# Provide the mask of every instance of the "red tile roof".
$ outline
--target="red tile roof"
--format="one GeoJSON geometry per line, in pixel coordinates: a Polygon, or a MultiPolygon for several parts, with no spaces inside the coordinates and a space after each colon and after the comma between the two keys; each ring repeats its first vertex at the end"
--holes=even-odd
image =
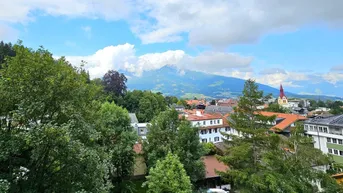
{"type": "Polygon", "coordinates": [[[222,117],[222,115],[218,113],[219,114],[210,114],[205,113],[201,114],[201,116],[193,114],[188,114],[188,117],[185,118],[190,121],[206,120],[221,119],[222,117]]]}
{"type": "Polygon", "coordinates": [[[271,130],[283,130],[290,126],[291,124],[296,122],[299,121],[305,120],[307,119],[306,117],[294,114],[279,113],[271,112],[270,112],[263,111],[259,113],[264,116],[274,116],[274,114],[277,118],[281,118],[285,119],[283,120],[279,123],[271,128],[271,130]]]}
{"type": "Polygon", "coordinates": [[[188,105],[192,105],[195,104],[193,105],[204,104],[205,106],[205,100],[186,100],[186,102],[188,105]]]}
{"type": "Polygon", "coordinates": [[[229,167],[227,166],[223,163],[218,161],[216,157],[212,155],[213,156],[205,156],[203,157],[203,161],[205,165],[206,173],[206,178],[209,178],[218,177],[218,174],[216,174],[216,171],[220,171],[222,172],[226,171],[229,167]]]}

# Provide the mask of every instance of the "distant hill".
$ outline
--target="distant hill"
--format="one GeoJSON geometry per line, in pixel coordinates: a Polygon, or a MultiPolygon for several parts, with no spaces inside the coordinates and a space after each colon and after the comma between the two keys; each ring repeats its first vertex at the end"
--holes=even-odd
{"type": "MultiPolygon", "coordinates": [[[[214,75],[192,71],[185,71],[181,73],[174,67],[165,66],[157,70],[145,71],[140,77],[134,76],[127,72],[122,71],[128,78],[127,86],[131,90],[135,89],[142,90],[151,90],[157,92],[161,92],[166,95],[171,95],[184,98],[221,98],[236,97],[241,95],[244,86],[245,80],[237,78],[214,75]]],[[[259,89],[264,91],[265,95],[270,93],[276,98],[279,94],[279,90],[275,88],[262,84],[258,83],[259,89]]],[[[299,95],[287,92],[285,94],[290,97],[309,98],[318,99],[318,96],[310,95],[299,95]]],[[[323,100],[330,99],[332,100],[338,97],[319,96],[323,100]]]]}

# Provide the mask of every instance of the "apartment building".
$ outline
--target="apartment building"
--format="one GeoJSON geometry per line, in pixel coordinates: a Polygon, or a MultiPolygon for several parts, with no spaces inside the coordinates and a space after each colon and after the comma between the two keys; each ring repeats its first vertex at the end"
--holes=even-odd
{"type": "Polygon", "coordinates": [[[319,149],[325,153],[331,154],[336,162],[343,163],[343,115],[337,115],[335,116],[318,116],[309,120],[305,121],[304,128],[307,135],[313,137],[314,143],[314,147],[319,149]]]}
{"type": "Polygon", "coordinates": [[[186,119],[190,121],[194,127],[195,126],[196,126],[200,128],[199,130],[199,134],[201,142],[214,142],[212,143],[222,142],[224,137],[221,132],[231,134],[237,134],[237,131],[236,131],[228,125],[227,118],[228,117],[224,115],[224,116],[219,113],[212,114],[206,113],[202,111],[198,110],[194,112],[188,112],[188,113],[184,115],[186,119]]]}

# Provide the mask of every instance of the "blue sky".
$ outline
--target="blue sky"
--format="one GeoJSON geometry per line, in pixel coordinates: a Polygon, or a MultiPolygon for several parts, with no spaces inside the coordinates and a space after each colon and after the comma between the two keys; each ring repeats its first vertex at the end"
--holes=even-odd
{"type": "Polygon", "coordinates": [[[343,13],[340,9],[343,5],[343,1],[337,0],[326,1],[322,0],[283,1],[279,0],[270,1],[266,0],[257,1],[251,0],[191,0],[187,1],[175,0],[160,1],[156,0],[49,0],[13,0],[0,3],[0,39],[14,42],[18,39],[22,39],[25,45],[35,48],[41,45],[48,49],[56,56],[66,56],[69,61],[77,66],[82,59],[88,62],[86,66],[92,77],[99,77],[111,69],[127,70],[139,76],[145,71],[157,69],[167,65],[172,65],[178,68],[246,79],[253,78],[262,83],[277,87],[282,83],[287,91],[306,94],[321,94],[343,96],[343,13]]]}

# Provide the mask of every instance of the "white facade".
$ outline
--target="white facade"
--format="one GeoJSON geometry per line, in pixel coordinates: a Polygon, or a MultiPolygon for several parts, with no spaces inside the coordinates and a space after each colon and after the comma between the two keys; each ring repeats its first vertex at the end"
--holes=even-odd
{"type": "Polygon", "coordinates": [[[212,126],[216,126],[221,125],[223,124],[223,120],[221,119],[215,119],[211,120],[203,120],[191,121],[192,125],[195,126],[201,127],[212,126]]]}
{"type": "Polygon", "coordinates": [[[232,128],[231,128],[228,126],[223,125],[223,120],[222,118],[220,119],[200,120],[195,120],[191,121],[192,125],[195,126],[200,127],[199,133],[200,141],[205,143],[206,142],[211,142],[213,143],[222,142],[224,137],[221,133],[221,132],[229,134],[235,134],[238,132],[232,128]]]}
{"type": "Polygon", "coordinates": [[[327,153],[333,155],[334,155],[334,160],[338,161],[336,162],[341,162],[340,156],[343,160],[343,128],[330,128],[329,126],[325,125],[316,124],[312,123],[309,123],[304,125],[306,132],[307,135],[312,136],[312,137],[314,141],[314,147],[321,150],[323,153],[327,153]]]}

